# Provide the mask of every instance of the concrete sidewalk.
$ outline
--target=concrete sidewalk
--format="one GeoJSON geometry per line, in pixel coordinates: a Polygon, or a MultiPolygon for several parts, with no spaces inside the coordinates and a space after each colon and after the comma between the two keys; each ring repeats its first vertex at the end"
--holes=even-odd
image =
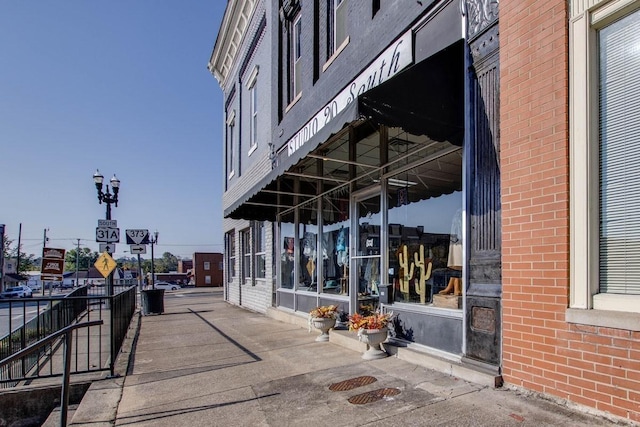
{"type": "Polygon", "coordinates": [[[126,376],[93,383],[69,424],[75,426],[288,426],[314,425],[373,426],[557,426],[612,425],[613,421],[593,416],[529,395],[506,389],[497,389],[476,384],[392,357],[373,361],[363,361],[360,353],[329,342],[314,342],[317,333],[229,305],[223,301],[221,289],[190,289],[165,293],[165,314],[141,317],[127,370],[120,366],[126,376]],[[346,384],[341,382],[359,378],[346,384]]]}

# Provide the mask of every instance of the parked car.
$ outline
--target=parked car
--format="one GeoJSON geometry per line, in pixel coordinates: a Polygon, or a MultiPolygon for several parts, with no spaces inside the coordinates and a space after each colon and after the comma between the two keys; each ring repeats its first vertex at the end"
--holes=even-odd
{"type": "Polygon", "coordinates": [[[182,289],[179,285],[161,281],[159,282],[155,282],[155,288],[158,289],[173,290],[171,291],[182,289]]]}
{"type": "Polygon", "coordinates": [[[31,288],[32,291],[40,291],[42,290],[42,286],[41,284],[37,282],[32,282],[34,283],[28,283],[27,286],[31,288]]]}
{"type": "Polygon", "coordinates": [[[33,294],[32,290],[28,286],[22,285],[17,285],[19,286],[10,287],[0,294],[0,298],[31,298],[33,294]]]}

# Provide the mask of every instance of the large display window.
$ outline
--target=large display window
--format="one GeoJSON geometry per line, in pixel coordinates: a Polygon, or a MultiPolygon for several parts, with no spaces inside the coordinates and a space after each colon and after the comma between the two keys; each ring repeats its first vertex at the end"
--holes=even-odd
{"type": "Polygon", "coordinates": [[[462,291],[463,247],[462,217],[463,205],[462,182],[462,147],[407,133],[399,128],[376,128],[366,121],[358,127],[347,129],[303,159],[289,175],[298,180],[291,188],[299,203],[280,215],[280,288],[318,296],[318,300],[349,301],[350,312],[365,312],[379,308],[381,291],[383,287],[393,296],[382,303],[433,305],[435,295],[459,296],[462,291]]]}

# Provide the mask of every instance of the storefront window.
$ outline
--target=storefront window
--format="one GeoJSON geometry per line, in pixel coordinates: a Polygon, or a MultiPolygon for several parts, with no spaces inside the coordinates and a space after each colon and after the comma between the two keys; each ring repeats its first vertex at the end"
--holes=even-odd
{"type": "Polygon", "coordinates": [[[299,215],[300,219],[299,228],[299,243],[300,253],[298,289],[301,290],[317,292],[317,265],[318,261],[317,246],[317,238],[318,234],[316,201],[310,204],[299,208],[299,215]]]}
{"type": "Polygon", "coordinates": [[[280,262],[280,288],[293,289],[295,280],[295,250],[296,246],[295,241],[295,235],[294,216],[292,211],[281,218],[280,227],[280,235],[282,239],[281,245],[280,262]]]}
{"type": "Polygon", "coordinates": [[[455,167],[457,160],[452,160],[451,169],[443,168],[444,163],[438,164],[439,169],[432,169],[436,164],[424,164],[395,175],[388,179],[389,208],[388,213],[388,249],[389,279],[393,284],[395,301],[408,303],[429,304],[433,302],[433,295],[445,290],[452,295],[461,289],[462,251],[462,192],[456,188],[460,178],[460,169],[455,167]],[[453,284],[457,280],[458,285],[454,289],[453,284]]]}
{"type": "Polygon", "coordinates": [[[345,295],[349,294],[348,278],[349,256],[349,223],[348,219],[349,201],[347,194],[336,194],[323,197],[324,214],[323,219],[324,223],[322,244],[323,260],[323,272],[324,282],[322,290],[323,293],[345,295]]]}

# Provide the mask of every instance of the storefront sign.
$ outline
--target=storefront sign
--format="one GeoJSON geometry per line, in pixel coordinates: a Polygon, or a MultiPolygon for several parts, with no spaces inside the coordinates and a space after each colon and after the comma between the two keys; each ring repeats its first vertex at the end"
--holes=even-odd
{"type": "Polygon", "coordinates": [[[288,142],[288,157],[293,154],[321,129],[327,124],[350,103],[355,101],[359,95],[377,86],[395,75],[413,62],[412,31],[410,30],[392,44],[368,67],[323,108],[295,135],[288,142]]]}

